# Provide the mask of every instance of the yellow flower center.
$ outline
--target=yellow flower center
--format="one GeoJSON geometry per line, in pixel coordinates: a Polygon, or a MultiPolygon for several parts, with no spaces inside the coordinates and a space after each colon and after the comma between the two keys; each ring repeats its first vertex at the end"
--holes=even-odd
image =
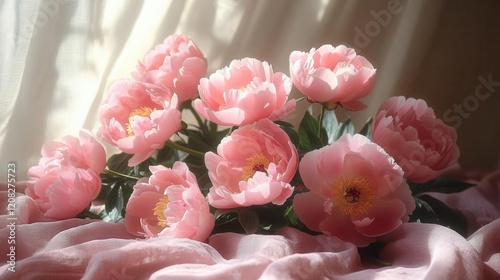
{"type": "Polygon", "coordinates": [[[332,199],[344,214],[349,215],[353,215],[365,213],[374,205],[375,195],[371,185],[364,177],[357,177],[353,178],[351,177],[341,177],[333,183],[333,194],[332,199]]]}
{"type": "Polygon", "coordinates": [[[262,172],[266,172],[269,165],[269,159],[262,154],[257,154],[248,159],[248,164],[243,168],[242,173],[242,180],[247,181],[258,171],[262,172]]]}
{"type": "Polygon", "coordinates": [[[169,203],[169,199],[168,196],[166,196],[164,197],[159,199],[159,200],[156,204],[155,208],[153,209],[154,213],[154,214],[157,218],[158,222],[158,226],[165,227],[167,227],[168,226],[166,218],[164,214],[165,209],[167,208],[167,204],[169,203]]]}
{"type": "Polygon", "coordinates": [[[132,127],[130,123],[132,121],[133,121],[135,116],[150,117],[151,113],[157,109],[146,107],[141,107],[132,111],[129,116],[129,122],[126,126],[126,129],[129,136],[133,136],[134,134],[132,127]]]}

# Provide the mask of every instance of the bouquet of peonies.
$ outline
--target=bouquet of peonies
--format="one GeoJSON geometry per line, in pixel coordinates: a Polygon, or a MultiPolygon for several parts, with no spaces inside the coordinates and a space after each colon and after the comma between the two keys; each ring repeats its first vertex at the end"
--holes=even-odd
{"type": "Polygon", "coordinates": [[[98,136],[123,151],[106,159],[104,148],[89,132],[82,131],[78,137],[66,136],[61,141],[44,144],[39,165],[30,168],[26,194],[33,198],[46,217],[53,219],[88,217],[113,222],[122,221],[129,233],[147,238],[164,237],[178,237],[204,241],[212,234],[220,232],[271,233],[283,227],[293,227],[309,233],[334,236],[363,248],[407,222],[439,223],[463,233],[466,226],[464,216],[427,193],[432,192],[450,193],[463,191],[472,185],[439,177],[443,170],[456,162],[459,156],[455,131],[438,119],[425,101],[402,97],[389,98],[357,134],[351,122],[338,123],[333,110],[339,106],[354,112],[367,107],[359,100],[370,93],[375,83],[376,71],[370,62],[349,47],[327,45],[305,52],[293,51],[290,56],[290,77],[283,73],[275,72],[270,64],[253,58],[234,60],[227,66],[206,77],[207,60],[195,43],[186,36],[173,34],[144,57],[130,79],[119,80],[112,84],[99,110],[100,126],[98,136]],[[293,85],[304,94],[308,102],[320,104],[320,112],[306,111],[297,129],[285,120],[305,98],[288,99],[293,85]],[[105,206],[90,212],[90,203],[95,200],[105,206]],[[190,115],[194,124],[183,122],[183,116],[190,115]]]}

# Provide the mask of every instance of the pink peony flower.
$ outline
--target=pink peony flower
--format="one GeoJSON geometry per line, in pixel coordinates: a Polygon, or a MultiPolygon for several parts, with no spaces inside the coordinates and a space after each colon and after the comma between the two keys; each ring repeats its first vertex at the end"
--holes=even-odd
{"type": "Polygon", "coordinates": [[[423,183],[435,178],[447,167],[455,164],[460,154],[459,149],[456,143],[457,136],[455,130],[436,117],[432,109],[428,107],[424,100],[416,100],[412,98],[406,99],[402,96],[397,97],[391,97],[384,102],[379,109],[372,127],[373,133],[373,141],[380,145],[392,156],[405,172],[405,176],[414,182],[423,183]]]}
{"type": "Polygon", "coordinates": [[[98,174],[104,172],[106,165],[106,155],[103,146],[93,137],[91,133],[85,130],[81,130],[79,133],[79,139],[71,135],[68,135],[64,137],[59,141],[50,142],[43,145],[41,152],[42,156],[39,163],[48,168],[56,167],[54,168],[71,166],[83,169],[94,169],[98,174]]]}
{"type": "Polygon", "coordinates": [[[116,146],[121,150],[126,153],[135,155],[128,162],[128,166],[134,166],[142,162],[148,158],[158,149],[160,149],[169,138],[179,130],[181,126],[181,114],[177,107],[178,104],[176,95],[171,95],[166,89],[150,84],[144,84],[129,80],[119,80],[111,85],[107,97],[101,106],[99,113],[101,126],[98,133],[108,142],[116,146]]]}
{"type": "Polygon", "coordinates": [[[200,78],[205,77],[207,69],[207,61],[204,55],[194,42],[188,36],[175,34],[166,38],[164,42],[158,45],[146,55],[143,62],[139,62],[136,71],[132,75],[137,81],[150,83],[161,84],[177,95],[180,103],[187,100],[194,99],[198,94],[197,88],[199,83],[200,78]]]}
{"type": "Polygon", "coordinates": [[[299,170],[302,179],[306,187],[312,191],[298,194],[294,197],[293,208],[298,217],[308,228],[328,235],[337,237],[361,247],[375,241],[376,237],[387,233],[395,229],[404,222],[408,221],[410,215],[415,208],[415,202],[412,196],[408,185],[403,179],[403,171],[383,149],[364,136],[357,134],[353,136],[346,134],[330,145],[308,153],[301,160],[299,170]]]}
{"type": "Polygon", "coordinates": [[[151,178],[142,178],[137,183],[126,207],[125,224],[126,229],[132,234],[148,238],[159,237],[167,237],[188,238],[200,241],[205,241],[211,233],[215,224],[215,217],[210,213],[209,205],[201,193],[194,175],[183,162],[175,162],[172,169],[161,166],[150,166],[151,178]]]}
{"type": "Polygon", "coordinates": [[[324,45],[317,49],[311,49],[309,53],[295,51],[291,53],[289,61],[290,63],[290,73],[293,83],[303,94],[307,96],[309,101],[322,103],[330,109],[336,108],[339,104],[349,110],[361,110],[367,107],[359,99],[369,94],[375,84],[376,71],[370,62],[362,56],[356,55],[355,50],[342,45],[335,47],[331,45],[324,45]]]}
{"type": "Polygon", "coordinates": [[[252,125],[241,127],[222,140],[217,149],[218,155],[211,152],[205,153],[205,161],[210,179],[213,184],[208,195],[208,201],[212,206],[222,209],[234,208],[239,206],[262,205],[270,202],[281,205],[292,194],[293,189],[289,183],[292,179],[298,166],[298,153],[288,136],[280,127],[267,119],[263,119],[252,125]]]}
{"type": "Polygon", "coordinates": [[[60,142],[51,142],[44,145],[42,149],[42,157],[37,166],[31,167],[28,171],[28,175],[29,179],[25,191],[27,195],[34,199],[36,204],[46,217],[53,219],[64,219],[71,218],[76,216],[88,207],[92,200],[98,196],[101,188],[101,180],[99,174],[104,172],[106,164],[106,157],[104,149],[100,143],[96,141],[92,135],[86,131],[80,131],[80,139],[72,136],[64,136],[60,142]]]}
{"type": "Polygon", "coordinates": [[[220,125],[229,126],[240,126],[253,123],[261,119],[268,118],[274,121],[282,119],[289,115],[295,108],[295,100],[287,101],[292,85],[290,79],[283,73],[274,73],[272,67],[266,62],[262,62],[253,58],[245,58],[241,60],[233,60],[229,66],[219,70],[214,73],[208,78],[201,78],[199,87],[200,99],[194,100],[194,105],[197,110],[202,116],[211,121],[220,125]]]}

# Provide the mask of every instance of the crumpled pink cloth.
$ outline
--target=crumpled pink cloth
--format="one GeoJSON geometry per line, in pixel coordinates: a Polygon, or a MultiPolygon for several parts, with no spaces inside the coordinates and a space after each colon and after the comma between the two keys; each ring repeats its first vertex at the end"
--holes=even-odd
{"type": "Polygon", "coordinates": [[[0,191],[0,279],[216,279],[500,279],[500,170],[483,177],[478,186],[458,194],[444,195],[435,195],[451,206],[463,210],[469,223],[470,234],[466,239],[448,228],[437,225],[408,223],[379,239],[384,245],[380,252],[380,260],[391,264],[387,266],[378,266],[361,261],[357,248],[351,244],[335,238],[321,235],[313,236],[288,227],[273,235],[245,235],[233,233],[223,233],[214,235],[205,243],[184,239],[158,239],[139,240],[127,233],[123,225],[92,220],[72,219],[60,221],[52,221],[44,218],[30,198],[18,193],[16,200],[15,257],[15,272],[8,271],[10,246],[6,240],[10,233],[7,217],[7,191],[0,191]]]}

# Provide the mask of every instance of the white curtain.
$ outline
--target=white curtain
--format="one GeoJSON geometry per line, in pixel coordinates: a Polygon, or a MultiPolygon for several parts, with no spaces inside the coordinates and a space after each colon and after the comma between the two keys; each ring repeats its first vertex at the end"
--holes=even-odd
{"type": "MultiPolygon", "coordinates": [[[[182,0],[160,1],[111,0],[105,1],[40,0],[25,1],[4,0],[0,2],[0,94],[0,170],[13,160],[18,164],[18,180],[26,179],[27,168],[37,163],[43,143],[55,140],[67,134],[76,135],[81,127],[96,132],[98,127],[97,110],[111,82],[117,79],[129,77],[137,62],[152,48],[170,34],[181,33],[191,36],[207,56],[209,63],[208,74],[228,64],[231,60],[248,56],[268,61],[278,71],[288,74],[288,56],[294,50],[308,50],[326,43],[348,45],[370,60],[379,72],[375,91],[364,100],[370,105],[368,109],[360,113],[339,112],[339,118],[343,119],[350,114],[359,128],[388,96],[403,95],[426,99],[440,117],[456,103],[460,105],[473,94],[482,77],[487,80],[500,81],[498,69],[498,31],[497,2],[450,1],[386,0],[369,1],[353,0],[182,0]]],[[[493,94],[462,119],[458,128],[463,164],[480,168],[490,168],[495,164],[499,150],[499,119],[495,113],[498,107],[500,87],[493,83],[493,94]],[[489,134],[479,137],[476,129],[490,129],[489,134]]],[[[299,121],[307,104],[303,102],[290,120],[295,124],[299,121]]],[[[5,182],[6,172],[0,171],[0,179],[5,182]]]]}

